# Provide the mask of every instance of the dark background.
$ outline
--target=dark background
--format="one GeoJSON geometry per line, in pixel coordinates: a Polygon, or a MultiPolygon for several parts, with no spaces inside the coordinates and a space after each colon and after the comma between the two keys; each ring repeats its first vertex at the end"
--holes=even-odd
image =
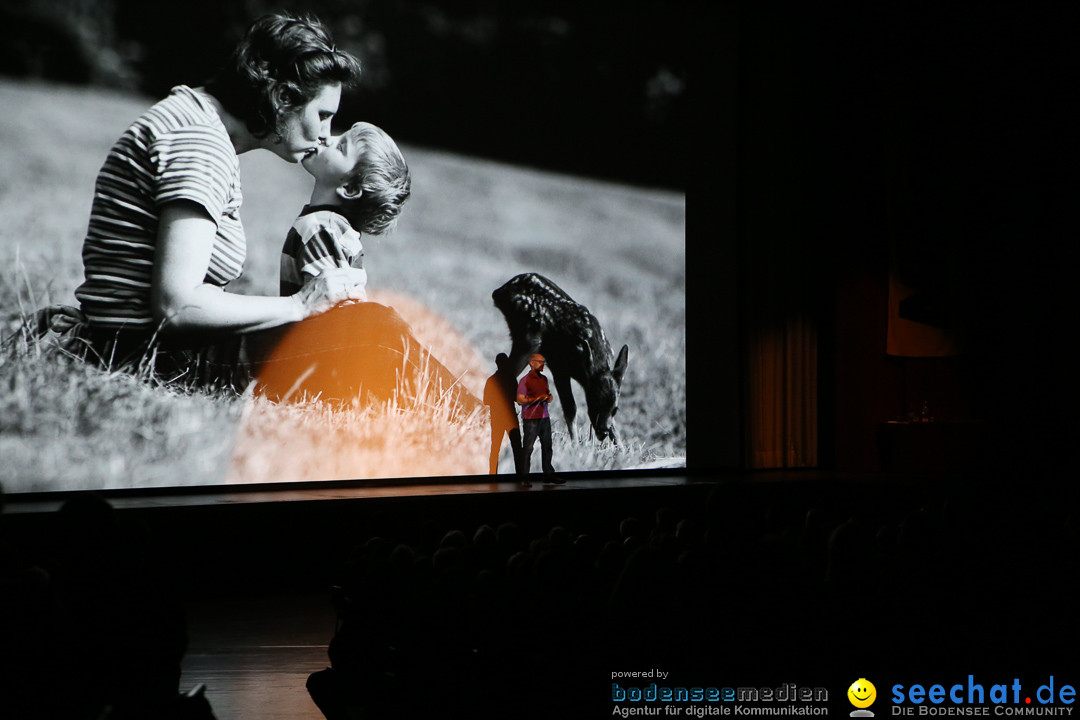
{"type": "MultiPolygon", "coordinates": [[[[819,419],[821,468],[855,472],[881,471],[880,427],[908,410],[904,400],[927,398],[941,409],[938,420],[969,421],[979,436],[979,467],[971,468],[981,492],[991,477],[1014,491],[1044,474],[1057,484],[1074,466],[1077,430],[1076,356],[1071,348],[1077,315],[1074,251],[1077,236],[1077,97],[1078,57],[1072,40],[1079,26],[1077,5],[1063,2],[954,4],[921,2],[823,3],[741,3],[738,12],[737,180],[736,230],[740,260],[750,247],[772,244],[775,277],[811,290],[776,314],[810,313],[819,331],[819,419]],[[886,355],[888,277],[895,252],[906,270],[938,288],[963,352],[948,358],[899,358],[886,355]]],[[[721,252],[692,233],[687,247],[692,268],[702,267],[700,252],[718,260],[721,252]]],[[[740,297],[744,302],[756,279],[739,267],[740,297]]],[[[692,187],[689,206],[698,209],[705,190],[692,187]]]]}
{"type": "MultiPolygon", "coordinates": [[[[294,13],[312,12],[330,27],[338,45],[360,57],[365,71],[359,88],[346,96],[339,118],[348,124],[359,118],[382,126],[400,140],[585,175],[685,189],[688,63],[691,48],[699,45],[710,27],[693,2],[634,2],[553,0],[542,3],[499,2],[495,0],[393,0],[299,0],[284,6],[294,13]]],[[[191,0],[177,4],[135,0],[1,0],[0,24],[10,29],[0,47],[0,73],[122,88],[161,97],[175,84],[199,85],[212,75],[252,20],[283,5],[259,0],[191,0]]]]}

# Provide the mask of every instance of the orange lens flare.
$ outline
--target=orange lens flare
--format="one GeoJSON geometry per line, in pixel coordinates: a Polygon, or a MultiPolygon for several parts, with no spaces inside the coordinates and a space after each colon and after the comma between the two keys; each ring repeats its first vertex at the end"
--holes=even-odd
{"type": "Polygon", "coordinates": [[[283,331],[260,365],[256,389],[244,412],[233,453],[228,482],[442,476],[486,473],[489,436],[487,412],[476,396],[485,376],[485,365],[467,341],[450,324],[415,301],[382,292],[375,302],[346,304],[283,331]]]}

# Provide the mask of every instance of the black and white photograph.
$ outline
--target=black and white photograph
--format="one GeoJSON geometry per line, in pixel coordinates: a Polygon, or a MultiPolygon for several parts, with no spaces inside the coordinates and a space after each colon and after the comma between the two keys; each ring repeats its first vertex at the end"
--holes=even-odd
{"type": "MultiPolygon", "coordinates": [[[[613,26],[609,7],[569,4],[527,10],[496,3],[186,3],[172,8],[142,3],[7,2],[5,25],[23,28],[4,52],[4,166],[19,170],[4,184],[2,293],[7,417],[0,435],[8,467],[7,492],[514,473],[516,450],[488,430],[487,378],[496,373],[499,353],[509,355],[509,372],[520,380],[529,371],[529,356],[544,351],[552,399],[535,403],[549,422],[554,468],[561,472],[686,467],[685,190],[686,50],[681,29],[686,10],[655,20],[652,8],[624,9],[613,26]],[[204,265],[177,276],[156,238],[173,223],[159,212],[170,195],[219,221],[204,265]],[[335,313],[284,339],[301,299],[305,319],[321,314],[340,300],[368,305],[335,313]],[[218,173],[213,188],[165,188],[182,173],[218,173]],[[213,124],[216,137],[183,139],[183,127],[213,124]],[[335,183],[350,161],[357,189],[338,192],[335,183]],[[294,130],[264,115],[287,110],[297,117],[294,130]],[[247,29],[256,18],[280,12],[278,25],[247,29]],[[185,155],[184,143],[219,143],[185,155]]],[[[178,261],[203,265],[183,239],[177,246],[178,261]]],[[[494,405],[522,415],[515,393],[494,405]]]]}

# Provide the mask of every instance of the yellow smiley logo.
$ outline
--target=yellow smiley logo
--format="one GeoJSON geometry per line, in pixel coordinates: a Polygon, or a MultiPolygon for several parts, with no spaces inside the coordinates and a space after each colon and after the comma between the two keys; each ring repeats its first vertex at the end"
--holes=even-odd
{"type": "Polygon", "coordinates": [[[868,707],[873,704],[876,698],[876,689],[873,684],[864,678],[860,678],[850,686],[847,693],[849,700],[854,707],[862,709],[868,707]]]}

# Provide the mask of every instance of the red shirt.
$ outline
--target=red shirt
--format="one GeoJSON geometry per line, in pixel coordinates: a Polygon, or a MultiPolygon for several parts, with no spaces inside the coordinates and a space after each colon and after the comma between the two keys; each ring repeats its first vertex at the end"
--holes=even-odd
{"type": "MultiPolygon", "coordinates": [[[[521,380],[518,385],[517,394],[526,397],[548,396],[549,392],[548,378],[542,374],[531,369],[521,380]]],[[[548,403],[545,399],[522,407],[522,419],[539,419],[549,417],[548,410],[548,403]]]]}

